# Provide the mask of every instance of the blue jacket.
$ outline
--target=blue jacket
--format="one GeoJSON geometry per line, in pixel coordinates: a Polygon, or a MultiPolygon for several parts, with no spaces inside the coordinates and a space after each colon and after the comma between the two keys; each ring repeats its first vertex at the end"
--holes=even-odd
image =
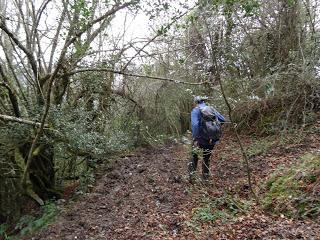
{"type": "MultiPolygon", "coordinates": [[[[204,103],[200,103],[202,104],[198,104],[198,106],[194,108],[193,109],[191,113],[191,122],[192,134],[193,140],[197,140],[198,141],[202,139],[199,139],[200,125],[200,119],[201,117],[200,108],[204,107],[207,105],[204,103]]],[[[224,116],[220,114],[216,109],[215,112],[215,113],[217,117],[220,122],[225,122],[225,120],[224,116]]]]}

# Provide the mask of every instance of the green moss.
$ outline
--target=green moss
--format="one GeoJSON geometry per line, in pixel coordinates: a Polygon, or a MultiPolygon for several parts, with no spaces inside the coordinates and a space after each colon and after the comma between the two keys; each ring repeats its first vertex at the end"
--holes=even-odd
{"type": "Polygon", "coordinates": [[[295,218],[308,217],[314,218],[318,216],[320,212],[320,199],[317,197],[315,189],[319,183],[320,167],[320,156],[318,155],[308,154],[301,158],[301,161],[297,164],[288,169],[280,169],[270,176],[269,180],[265,183],[264,188],[266,191],[263,198],[263,208],[275,214],[283,214],[289,217],[295,218]]]}

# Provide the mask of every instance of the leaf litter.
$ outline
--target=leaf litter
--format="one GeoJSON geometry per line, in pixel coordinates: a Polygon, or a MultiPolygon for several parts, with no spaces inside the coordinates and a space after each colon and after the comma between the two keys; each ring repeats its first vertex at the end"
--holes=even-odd
{"type": "MultiPolygon", "coordinates": [[[[143,149],[119,158],[110,166],[102,167],[99,171],[101,175],[93,188],[76,202],[65,204],[56,222],[36,235],[32,239],[157,239],[320,239],[320,219],[291,219],[281,214],[271,214],[265,211],[252,200],[250,194],[242,161],[235,138],[231,133],[226,133],[220,144],[214,150],[210,166],[212,174],[212,180],[209,185],[205,185],[198,181],[194,184],[188,183],[187,168],[187,163],[190,158],[190,146],[183,144],[175,144],[167,145],[158,149],[143,149]]],[[[320,148],[319,136],[312,134],[305,139],[304,145],[300,143],[283,146],[277,142],[267,150],[253,155],[250,159],[251,168],[255,187],[262,185],[271,173],[280,166],[289,166],[296,163],[300,157],[309,152],[317,152],[320,148]]],[[[252,146],[254,139],[247,136],[243,137],[246,147],[252,146]]]]}

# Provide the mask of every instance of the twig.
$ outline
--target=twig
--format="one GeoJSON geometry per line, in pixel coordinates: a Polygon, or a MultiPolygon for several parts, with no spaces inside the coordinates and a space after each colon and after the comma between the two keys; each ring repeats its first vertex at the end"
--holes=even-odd
{"type": "MultiPolygon", "coordinates": [[[[210,42],[211,50],[211,58],[212,64],[215,68],[215,76],[216,80],[218,80],[223,98],[228,109],[228,113],[230,122],[233,123],[233,129],[237,139],[238,144],[239,144],[244,161],[247,174],[249,189],[257,203],[260,204],[260,201],[253,188],[252,182],[251,171],[249,164],[249,160],[238,133],[237,128],[237,124],[234,123],[233,118],[232,108],[229,102],[225,93],[224,87],[221,80],[221,72],[220,67],[218,64],[217,60],[214,55],[215,53],[213,38],[208,26],[206,19],[205,20],[205,21],[208,32],[210,42]]],[[[212,69],[211,74],[214,73],[212,69]]]]}
{"type": "MultiPolygon", "coordinates": [[[[165,31],[169,30],[172,24],[173,24],[179,19],[186,15],[186,14],[190,12],[189,10],[183,13],[178,16],[174,17],[172,21],[166,25],[163,29],[163,31],[158,31],[156,35],[152,38],[136,52],[136,54],[123,66],[121,70],[124,71],[129,65],[140,53],[144,49],[150,44],[156,40],[156,38],[157,38],[162,35],[162,32],[165,31]]],[[[193,9],[192,7],[191,11],[193,9]]]]}

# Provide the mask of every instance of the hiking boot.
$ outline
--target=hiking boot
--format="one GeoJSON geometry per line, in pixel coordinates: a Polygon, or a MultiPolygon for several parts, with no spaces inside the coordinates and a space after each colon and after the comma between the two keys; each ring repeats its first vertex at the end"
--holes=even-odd
{"type": "Polygon", "coordinates": [[[207,178],[202,178],[201,183],[205,186],[213,186],[213,181],[212,183],[211,179],[207,178]]]}
{"type": "Polygon", "coordinates": [[[193,184],[194,182],[195,184],[196,176],[195,172],[190,172],[189,175],[189,183],[193,184]]]}
{"type": "Polygon", "coordinates": [[[205,185],[209,185],[211,181],[211,177],[209,173],[203,173],[202,176],[202,183],[205,185]]]}
{"type": "Polygon", "coordinates": [[[202,179],[204,182],[208,182],[210,179],[210,175],[208,173],[204,173],[202,176],[202,179]]]}

